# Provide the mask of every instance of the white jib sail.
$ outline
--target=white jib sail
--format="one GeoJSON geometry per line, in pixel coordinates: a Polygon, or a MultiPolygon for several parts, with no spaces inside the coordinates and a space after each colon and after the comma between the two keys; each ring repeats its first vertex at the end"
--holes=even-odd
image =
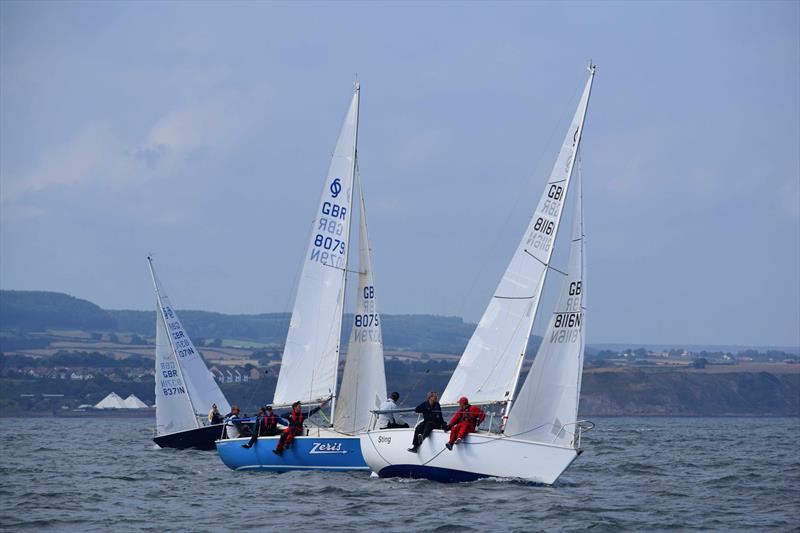
{"type": "Polygon", "coordinates": [[[555,310],[528,375],[515,401],[506,423],[505,434],[514,437],[534,441],[568,446],[572,444],[576,428],[585,343],[585,253],[582,213],[581,183],[579,174],[576,201],[576,208],[567,274],[564,280],[555,310]]]}
{"type": "Polygon", "coordinates": [[[347,265],[358,120],[359,90],[357,85],[330,163],[330,165],[319,206],[316,212],[307,252],[305,256],[294,305],[274,398],[275,405],[287,405],[296,401],[315,402],[332,397],[336,383],[347,265]]]}
{"type": "Polygon", "coordinates": [[[359,281],[357,289],[357,300],[352,329],[349,341],[346,361],[334,418],[334,428],[340,432],[353,435],[368,428],[372,410],[378,408],[386,396],[386,382],[382,338],[377,300],[377,293],[375,289],[367,227],[365,204],[360,177],[358,183],[360,212],[359,237],[359,281]]]}
{"type": "Polygon", "coordinates": [[[467,396],[471,403],[491,403],[511,401],[514,392],[538,305],[561,218],[562,209],[572,173],[574,158],[579,146],[594,73],[592,68],[580,101],[543,194],[526,231],[489,304],[477,326],[441,398],[441,404],[455,404],[462,395],[467,396]]]}
{"type": "Polygon", "coordinates": [[[199,427],[197,416],[205,417],[215,403],[223,414],[229,412],[230,406],[180,322],[156,274],[151,258],[147,258],[150,268],[157,297],[156,362],[156,391],[157,425],[159,434],[168,433],[199,427]]]}

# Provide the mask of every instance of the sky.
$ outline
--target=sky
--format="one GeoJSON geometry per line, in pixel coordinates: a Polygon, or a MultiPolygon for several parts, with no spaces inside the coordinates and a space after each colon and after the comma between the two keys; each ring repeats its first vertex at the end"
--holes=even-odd
{"type": "Polygon", "coordinates": [[[145,257],[153,253],[161,279],[177,308],[242,313],[289,311],[326,169],[357,77],[362,86],[358,161],[364,182],[380,308],[383,313],[429,313],[479,319],[537,204],[584,83],[589,58],[598,66],[581,148],[587,254],[588,342],[800,345],[800,2],[454,2],[260,3],[0,2],[0,288],[62,291],[112,309],[152,309],[155,303],[145,257]]]}

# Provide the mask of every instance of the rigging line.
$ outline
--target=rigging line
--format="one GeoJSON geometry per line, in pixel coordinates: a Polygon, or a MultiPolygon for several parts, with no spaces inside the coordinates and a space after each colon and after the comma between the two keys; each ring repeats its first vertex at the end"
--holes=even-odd
{"type": "Polygon", "coordinates": [[[549,267],[549,264],[543,261],[542,260],[531,253],[526,249],[524,249],[524,252],[542,264],[543,266],[548,267],[549,267]]]}
{"type": "Polygon", "coordinates": [[[338,267],[334,265],[325,263],[322,263],[322,265],[328,267],[344,271],[344,272],[357,274],[362,275],[360,274],[365,274],[368,272],[362,271],[357,271],[344,268],[338,267]]]}
{"type": "MultiPolygon", "coordinates": [[[[551,266],[532,254],[526,249],[524,249],[524,252],[532,257],[538,261],[544,266],[549,269],[553,270],[565,276],[569,276],[570,275],[563,271],[551,266]]],[[[530,298],[534,298],[533,296],[530,298]]]]}

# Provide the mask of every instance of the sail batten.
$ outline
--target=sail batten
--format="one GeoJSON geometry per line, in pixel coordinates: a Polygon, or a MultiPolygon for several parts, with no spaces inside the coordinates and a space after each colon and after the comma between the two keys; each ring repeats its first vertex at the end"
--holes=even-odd
{"type": "Polygon", "coordinates": [[[441,404],[455,404],[460,396],[467,395],[471,402],[486,403],[508,402],[512,400],[548,270],[573,170],[575,157],[579,146],[594,74],[592,70],[554,166],[533,216],[515,252],[469,342],[441,398],[441,404]]]}
{"type": "Polygon", "coordinates": [[[344,303],[351,216],[358,119],[359,91],[357,86],[335,147],[316,214],[299,282],[274,398],[274,404],[287,405],[299,400],[306,403],[324,401],[334,396],[336,386],[342,316],[344,303]]]}

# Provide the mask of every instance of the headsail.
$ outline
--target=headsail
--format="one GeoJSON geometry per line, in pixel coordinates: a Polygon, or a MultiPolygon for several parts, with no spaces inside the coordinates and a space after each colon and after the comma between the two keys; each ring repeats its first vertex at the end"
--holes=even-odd
{"type": "Polygon", "coordinates": [[[333,396],[336,385],[348,253],[358,121],[359,89],[357,85],[334,151],[320,202],[316,213],[299,283],[273,403],[286,406],[298,400],[305,402],[321,401],[333,396]]]}
{"type": "Polygon", "coordinates": [[[556,308],[532,366],[509,415],[505,429],[506,435],[528,440],[570,446],[575,434],[585,345],[585,251],[582,215],[581,181],[578,175],[576,207],[567,276],[564,280],[556,308]]]}
{"type": "Polygon", "coordinates": [[[211,375],[197,350],[183,328],[155,272],[152,259],[147,257],[157,297],[156,354],[156,401],[157,431],[159,435],[200,427],[196,415],[204,416],[215,402],[221,412],[226,413],[231,409],[229,404],[211,375]]]}
{"type": "Polygon", "coordinates": [[[363,192],[359,175],[358,182],[360,214],[359,235],[359,281],[357,289],[357,302],[353,325],[349,341],[346,361],[333,425],[337,431],[348,434],[354,434],[367,429],[371,416],[370,411],[378,408],[386,396],[386,382],[381,329],[377,301],[377,294],[374,282],[363,192]]]}
{"type": "Polygon", "coordinates": [[[543,286],[561,218],[564,201],[568,189],[576,155],[579,145],[594,74],[593,66],[579,104],[545,189],[528,227],[487,308],[467,346],[441,398],[441,404],[455,404],[460,396],[466,395],[472,403],[492,403],[512,400],[543,286]]]}

